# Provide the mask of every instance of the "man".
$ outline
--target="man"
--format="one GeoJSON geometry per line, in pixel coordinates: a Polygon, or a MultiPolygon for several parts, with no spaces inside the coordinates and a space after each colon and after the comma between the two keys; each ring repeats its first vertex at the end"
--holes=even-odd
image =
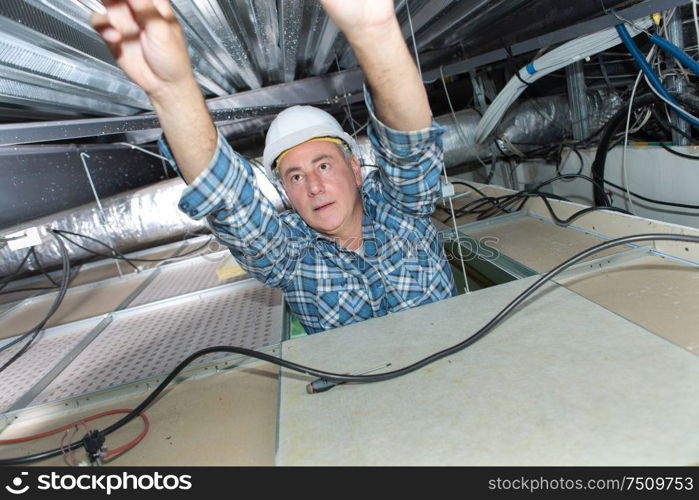
{"type": "Polygon", "coordinates": [[[432,121],[426,92],[400,31],[392,0],[321,0],[322,7],[350,42],[372,92],[365,96],[372,120],[368,130],[380,168],[362,181],[359,162],[353,152],[355,144],[333,117],[319,109],[295,106],[282,112],[271,125],[266,138],[263,162],[285,189],[293,209],[279,216],[270,202],[260,193],[248,161],[233,151],[214,126],[192,72],[181,29],[167,0],[105,0],[107,14],[93,17],[93,25],[106,42],[122,70],[150,96],[168,143],[160,142],[164,154],[174,156],[180,173],[189,186],[184,191],[178,207],[195,219],[207,217],[219,237],[247,272],[269,286],[281,288],[290,307],[310,334],[441,299],[454,295],[453,277],[430,217],[440,193],[439,177],[442,160],[441,127],[432,121]]]}

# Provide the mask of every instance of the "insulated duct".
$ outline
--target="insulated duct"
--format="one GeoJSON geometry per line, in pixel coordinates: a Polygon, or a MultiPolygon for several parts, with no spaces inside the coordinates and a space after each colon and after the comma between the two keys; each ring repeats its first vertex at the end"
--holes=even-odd
{"type": "MultiPolygon", "coordinates": [[[[9,234],[26,228],[49,224],[53,227],[87,235],[113,245],[123,253],[164,241],[173,241],[184,238],[187,234],[203,230],[206,224],[191,220],[176,208],[185,183],[179,179],[172,179],[102,200],[103,214],[94,202],[75,210],[63,212],[4,230],[2,234],[9,234]]],[[[498,143],[476,145],[473,135],[481,116],[474,110],[464,110],[455,114],[457,128],[452,114],[437,117],[437,121],[448,129],[443,137],[446,168],[477,162],[479,158],[488,162],[493,155],[513,154],[512,145],[519,151],[525,152],[544,144],[556,143],[569,136],[571,127],[568,102],[564,95],[524,101],[513,106],[496,133],[498,143]]],[[[622,104],[621,98],[605,92],[596,92],[588,95],[588,108],[593,130],[599,129],[622,104]]],[[[251,160],[258,183],[263,192],[279,211],[285,208],[284,202],[275,187],[267,178],[259,160],[251,160]]],[[[0,276],[7,276],[16,270],[25,255],[25,251],[12,252],[5,246],[0,249],[0,276]]],[[[60,265],[61,257],[57,244],[50,239],[37,248],[44,267],[54,268],[60,265]]],[[[361,157],[365,165],[375,165],[375,160],[368,137],[362,137],[357,141],[361,157]]],[[[87,259],[91,254],[68,244],[71,260],[87,259]]],[[[82,241],[84,245],[104,253],[108,252],[92,243],[82,241]]],[[[25,269],[37,271],[36,263],[29,259],[25,269]]]]}
{"type": "MultiPolygon", "coordinates": [[[[179,177],[107,198],[101,200],[102,210],[94,203],[30,221],[21,225],[3,230],[3,234],[9,234],[33,227],[47,225],[53,228],[83,234],[112,245],[123,253],[167,242],[184,239],[187,235],[203,231],[206,227],[205,221],[194,221],[176,208],[185,184],[179,177]]],[[[277,190],[268,179],[260,162],[252,159],[251,164],[263,194],[271,200],[277,210],[282,211],[285,206],[277,190]]],[[[57,243],[51,238],[46,238],[44,242],[36,248],[44,268],[50,269],[60,266],[61,254],[57,243]]],[[[11,251],[6,245],[0,248],[0,276],[10,275],[16,270],[26,255],[27,250],[11,251]]],[[[94,255],[67,242],[66,247],[71,261],[84,260],[94,255]]],[[[100,253],[109,254],[109,250],[93,242],[70,236],[77,242],[100,253]]],[[[29,271],[40,272],[34,259],[29,259],[23,268],[29,271]]]]}
{"type": "MultiPolygon", "coordinates": [[[[453,115],[449,114],[438,117],[436,121],[449,128],[443,138],[445,161],[447,168],[480,161],[489,162],[493,155],[500,157],[504,155],[517,156],[547,144],[556,143],[571,135],[572,126],[569,104],[566,96],[555,96],[534,99],[521,100],[511,107],[494,133],[494,139],[483,144],[478,144],[475,139],[476,128],[481,118],[480,114],[474,109],[467,109],[455,113],[456,123],[453,115]]],[[[599,130],[623,104],[622,99],[616,94],[606,91],[595,91],[587,94],[587,108],[592,130],[599,130]]]]}

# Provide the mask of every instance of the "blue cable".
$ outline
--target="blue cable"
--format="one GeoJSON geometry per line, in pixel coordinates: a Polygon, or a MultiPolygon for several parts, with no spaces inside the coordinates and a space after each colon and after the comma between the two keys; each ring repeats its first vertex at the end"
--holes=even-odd
{"type": "MultiPolygon", "coordinates": [[[[658,77],[647,62],[623,24],[618,24],[615,27],[622,41],[629,51],[640,68],[646,76],[651,84],[658,92],[661,95],[670,102],[679,107],[681,106],[674,97],[671,96],[658,77]]],[[[684,56],[681,60],[689,57],[677,47],[671,44],[661,37],[657,37],[653,42],[676,57],[677,52],[681,52],[684,56]],[[665,46],[672,46],[667,48],[665,46]]],[[[674,108],[672,110],[680,117],[694,126],[699,127],[699,122],[686,114],[674,108]]],[[[699,70],[699,66],[692,60],[693,64],[690,68],[694,72],[695,68],[699,70]]]]}
{"type": "Polygon", "coordinates": [[[699,64],[685,52],[675,45],[670,42],[666,39],[656,34],[652,34],[650,37],[650,41],[673,56],[682,64],[693,72],[694,74],[699,76],[699,64]]]}

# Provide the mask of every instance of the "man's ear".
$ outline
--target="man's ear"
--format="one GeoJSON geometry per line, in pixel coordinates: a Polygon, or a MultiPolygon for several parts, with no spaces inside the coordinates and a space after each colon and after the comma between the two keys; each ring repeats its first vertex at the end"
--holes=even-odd
{"type": "Polygon", "coordinates": [[[350,165],[353,171],[354,176],[357,187],[361,186],[363,181],[362,178],[361,165],[356,155],[352,155],[350,158],[350,165]]]}

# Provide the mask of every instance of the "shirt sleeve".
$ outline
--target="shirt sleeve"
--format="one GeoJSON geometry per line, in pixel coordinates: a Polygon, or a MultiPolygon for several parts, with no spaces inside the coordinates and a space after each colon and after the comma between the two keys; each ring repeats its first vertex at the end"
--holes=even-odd
{"type": "Polygon", "coordinates": [[[401,211],[414,216],[428,216],[434,212],[435,204],[441,195],[440,175],[444,164],[442,135],[447,129],[433,120],[428,128],[407,132],[393,129],[384,124],[376,117],[371,96],[365,86],[365,101],[369,111],[370,121],[367,132],[372,144],[380,172],[379,177],[385,198],[401,211]]]}
{"type": "MultiPolygon", "coordinates": [[[[208,166],[194,181],[183,190],[178,206],[181,211],[197,221],[206,217],[219,240],[226,245],[244,270],[267,285],[284,287],[290,280],[298,261],[293,247],[296,240],[291,235],[292,230],[282,220],[274,206],[261,192],[250,164],[247,159],[235,152],[219,132],[216,151],[208,166]]],[[[161,139],[158,146],[179,174],[178,170],[165,140],[161,139]]]]}

